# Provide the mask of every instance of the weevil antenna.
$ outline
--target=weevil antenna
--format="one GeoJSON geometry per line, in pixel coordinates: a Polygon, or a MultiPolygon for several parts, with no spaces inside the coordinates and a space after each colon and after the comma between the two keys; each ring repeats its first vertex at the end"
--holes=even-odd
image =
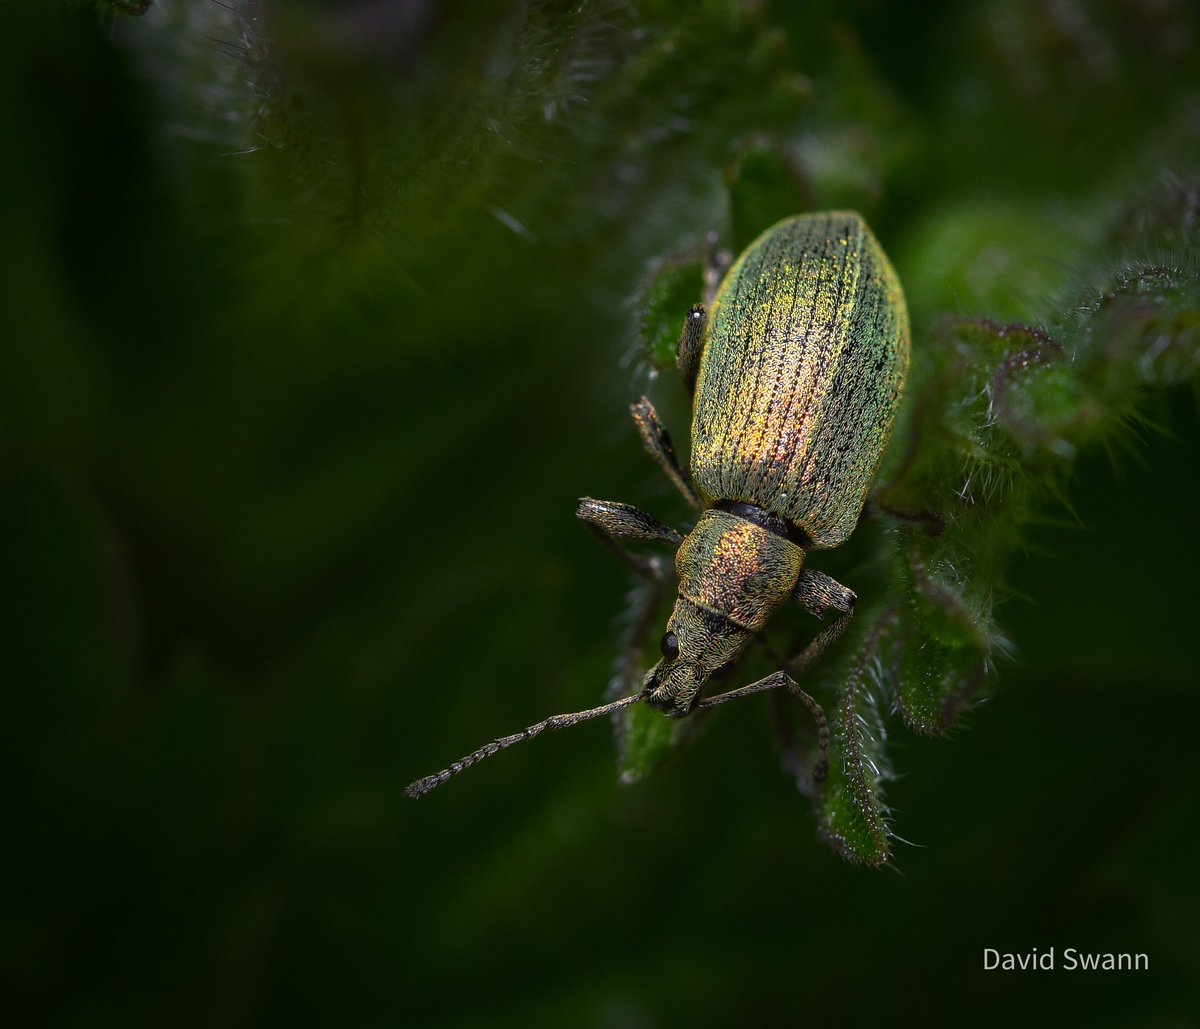
{"type": "Polygon", "coordinates": [[[424,795],[464,770],[510,746],[531,739],[547,729],[562,729],[590,719],[610,714],[630,706],[643,698],[644,690],[634,694],[595,708],[577,712],[551,716],[515,734],[494,740],[439,772],[417,780],[405,788],[405,795],[414,799],[424,795]]]}

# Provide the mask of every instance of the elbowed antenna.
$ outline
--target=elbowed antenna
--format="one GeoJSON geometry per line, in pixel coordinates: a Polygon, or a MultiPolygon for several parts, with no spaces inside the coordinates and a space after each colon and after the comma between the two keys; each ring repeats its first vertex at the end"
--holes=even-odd
{"type": "Polygon", "coordinates": [[[642,698],[643,692],[635,694],[595,708],[573,713],[551,716],[515,734],[494,740],[441,771],[417,780],[405,788],[405,795],[414,799],[424,795],[462,771],[512,745],[531,739],[547,729],[559,729],[569,727],[583,721],[615,712],[631,705],[642,698]]]}
{"type": "MultiPolygon", "coordinates": [[[[551,716],[515,734],[497,739],[485,745],[439,772],[416,780],[405,788],[406,796],[416,799],[431,791],[462,771],[510,746],[533,738],[545,730],[566,728],[587,720],[616,712],[630,706],[646,697],[646,690],[637,693],[598,707],[578,712],[551,716]]],[[[694,710],[710,708],[750,695],[784,686],[808,707],[817,722],[820,757],[815,775],[818,782],[824,780],[827,763],[829,732],[821,707],[782,670],[756,682],[701,701],[694,710]]]]}

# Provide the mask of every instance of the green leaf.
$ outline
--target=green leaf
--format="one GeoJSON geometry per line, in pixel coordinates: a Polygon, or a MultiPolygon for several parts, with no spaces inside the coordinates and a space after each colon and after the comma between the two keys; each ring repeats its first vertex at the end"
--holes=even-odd
{"type": "Polygon", "coordinates": [[[886,747],[887,735],[880,708],[876,670],[897,620],[893,612],[881,612],[863,620],[852,651],[829,672],[830,680],[837,683],[837,700],[833,715],[828,777],[819,793],[818,812],[821,835],[835,851],[853,862],[876,866],[886,863],[890,853],[889,813],[883,798],[882,786],[891,776],[886,747]]]}
{"type": "Polygon", "coordinates": [[[674,374],[676,366],[676,352],[685,317],[691,307],[701,299],[703,292],[703,258],[698,250],[682,253],[653,265],[645,280],[638,301],[641,348],[646,359],[652,368],[674,374]]]}

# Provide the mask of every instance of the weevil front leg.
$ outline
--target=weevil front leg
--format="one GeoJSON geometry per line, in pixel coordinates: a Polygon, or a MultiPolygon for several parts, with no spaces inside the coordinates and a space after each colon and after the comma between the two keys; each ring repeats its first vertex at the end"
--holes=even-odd
{"type": "Polygon", "coordinates": [[[645,449],[692,507],[698,510],[703,506],[690,482],[689,477],[678,461],[668,433],[651,402],[644,396],[631,406],[631,412],[645,449]]]}
{"type": "Polygon", "coordinates": [[[701,707],[716,705],[766,690],[784,687],[808,708],[817,726],[819,757],[811,772],[814,783],[824,782],[828,769],[829,728],[823,710],[814,698],[800,688],[795,679],[811,668],[845,630],[850,621],[857,598],[854,592],[823,573],[804,569],[791,597],[807,611],[821,619],[829,611],[836,611],[839,616],[817,635],[800,654],[787,662],[784,669],[754,683],[703,701],[701,707]]]}
{"type": "MultiPolygon", "coordinates": [[[[621,639],[621,650],[605,695],[608,700],[634,692],[641,680],[643,651],[656,623],[655,618],[667,592],[674,582],[667,563],[660,557],[644,557],[634,553],[622,544],[621,540],[666,542],[676,546],[683,541],[680,534],[640,509],[621,503],[582,498],[576,514],[607,548],[649,582],[630,591],[621,639]]],[[[624,723],[617,722],[618,746],[624,754],[624,723]]]]}
{"type": "Polygon", "coordinates": [[[826,779],[828,767],[828,750],[830,735],[827,720],[819,703],[800,687],[788,671],[781,670],[771,674],[756,682],[703,700],[697,705],[697,709],[712,707],[761,692],[784,688],[803,703],[812,715],[817,726],[819,758],[812,771],[812,779],[819,784],[826,779]]]}
{"type": "Polygon", "coordinates": [[[840,637],[847,627],[852,617],[857,598],[854,592],[823,573],[805,568],[801,573],[792,597],[804,609],[821,620],[829,610],[837,613],[837,617],[810,642],[801,653],[789,661],[785,667],[791,675],[800,676],[815,664],[829,647],[840,637]]]}
{"type": "MultiPolygon", "coordinates": [[[[823,573],[806,569],[802,572],[792,598],[816,618],[822,618],[830,610],[838,612],[838,617],[809,643],[804,650],[784,665],[788,672],[798,677],[811,668],[848,626],[857,599],[855,593],[823,573]]],[[[812,766],[798,744],[782,703],[777,703],[775,720],[777,735],[785,765],[791,770],[802,792],[812,795],[811,784],[821,784],[827,775],[828,728],[822,711],[811,697],[806,702],[817,723],[819,756],[816,764],[812,766]]]]}
{"type": "Polygon", "coordinates": [[[576,514],[605,547],[642,577],[656,583],[663,581],[666,576],[664,563],[661,558],[645,556],[632,552],[621,541],[657,541],[669,543],[676,547],[683,541],[680,534],[651,515],[631,505],[618,502],[602,501],[586,497],[580,499],[576,514]]]}

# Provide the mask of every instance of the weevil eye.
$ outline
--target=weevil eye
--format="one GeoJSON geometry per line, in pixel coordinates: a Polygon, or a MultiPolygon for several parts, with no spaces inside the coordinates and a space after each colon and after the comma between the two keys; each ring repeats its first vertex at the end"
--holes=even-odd
{"type": "Polygon", "coordinates": [[[668,660],[673,661],[679,657],[679,644],[675,633],[669,630],[662,638],[660,645],[661,654],[668,660]]]}

